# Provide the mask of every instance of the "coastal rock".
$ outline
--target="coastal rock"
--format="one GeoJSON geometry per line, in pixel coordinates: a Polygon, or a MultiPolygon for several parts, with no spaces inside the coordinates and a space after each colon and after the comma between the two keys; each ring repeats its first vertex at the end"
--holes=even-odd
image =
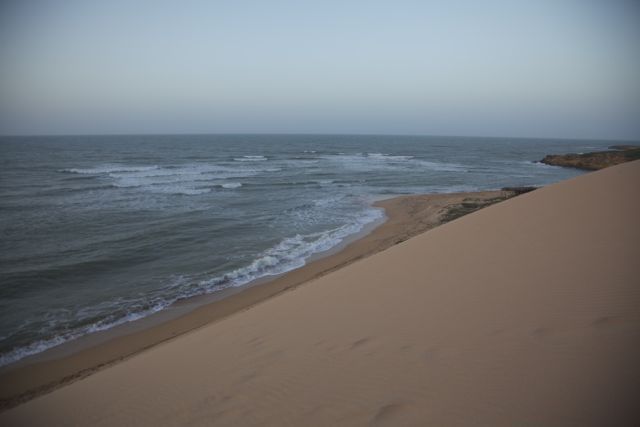
{"type": "Polygon", "coordinates": [[[588,170],[597,170],[635,160],[640,159],[640,146],[619,145],[617,146],[612,146],[610,151],[594,152],[577,154],[575,153],[559,155],[547,155],[541,161],[541,163],[557,166],[571,167],[588,170]]]}
{"type": "Polygon", "coordinates": [[[610,150],[627,150],[640,149],[640,146],[636,145],[633,145],[623,144],[621,145],[614,145],[609,147],[610,150]]]}
{"type": "Polygon", "coordinates": [[[536,190],[538,187],[532,186],[518,186],[514,187],[503,187],[502,190],[503,191],[514,193],[514,195],[518,195],[526,193],[532,191],[536,190]]]}

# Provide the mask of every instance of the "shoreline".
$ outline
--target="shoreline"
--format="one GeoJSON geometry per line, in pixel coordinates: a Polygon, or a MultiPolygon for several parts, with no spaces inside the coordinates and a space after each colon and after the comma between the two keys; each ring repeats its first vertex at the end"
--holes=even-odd
{"type": "MultiPolygon", "coordinates": [[[[0,424],[7,425],[230,425],[430,425],[465,426],[471,420],[483,426],[556,425],[570,426],[637,425],[640,414],[634,392],[640,379],[640,310],[636,263],[638,256],[640,201],[636,196],[640,177],[640,161],[579,176],[494,205],[432,229],[314,280],[311,286],[302,286],[172,340],[0,414],[0,424]]],[[[414,198],[398,198],[394,205],[410,216],[427,217],[414,198]]],[[[470,202],[469,197],[458,205],[466,211],[470,202]]],[[[426,205],[433,211],[438,200],[426,205]]]]}
{"type": "Polygon", "coordinates": [[[92,374],[106,367],[111,366],[150,348],[252,307],[273,297],[315,280],[327,274],[400,243],[412,237],[478,209],[516,196],[519,192],[511,190],[494,190],[492,191],[399,196],[375,202],[373,206],[384,209],[386,217],[381,223],[374,222],[332,249],[311,257],[305,266],[274,277],[262,278],[242,287],[226,289],[218,293],[191,298],[145,318],[118,326],[109,330],[88,335],[21,360],[0,369],[0,410],[5,410],[92,374]]]}

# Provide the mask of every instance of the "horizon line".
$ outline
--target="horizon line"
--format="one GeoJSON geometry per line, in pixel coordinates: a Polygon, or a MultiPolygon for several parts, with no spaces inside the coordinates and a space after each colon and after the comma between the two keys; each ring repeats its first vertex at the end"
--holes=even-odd
{"type": "Polygon", "coordinates": [[[551,136],[545,137],[525,136],[467,135],[444,134],[398,133],[363,133],[355,132],[351,133],[315,132],[175,132],[165,133],[143,132],[116,132],[112,133],[53,133],[49,134],[43,133],[25,134],[0,134],[0,138],[57,137],[107,137],[130,136],[230,136],[234,135],[261,136],[360,136],[418,137],[465,138],[517,139],[544,140],[569,140],[592,141],[613,141],[636,142],[640,141],[640,137],[636,139],[628,138],[618,138],[614,137],[600,138],[590,137],[586,138],[580,137],[555,137],[551,136]]]}

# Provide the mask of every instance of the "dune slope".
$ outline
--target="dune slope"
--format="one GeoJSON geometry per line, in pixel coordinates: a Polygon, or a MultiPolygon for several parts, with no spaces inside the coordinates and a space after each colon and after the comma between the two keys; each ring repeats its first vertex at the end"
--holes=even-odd
{"type": "Polygon", "coordinates": [[[640,379],[640,283],[638,276],[640,256],[639,160],[593,173],[534,191],[453,221],[242,312],[161,345],[85,379],[0,414],[1,425],[121,425],[125,424],[280,425],[503,425],[507,426],[636,425],[638,414],[635,409],[640,379]]]}

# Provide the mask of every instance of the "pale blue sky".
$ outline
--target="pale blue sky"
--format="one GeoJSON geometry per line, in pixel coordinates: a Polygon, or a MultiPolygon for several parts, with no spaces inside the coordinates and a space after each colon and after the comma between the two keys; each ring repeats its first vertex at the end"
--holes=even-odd
{"type": "Polygon", "coordinates": [[[640,139],[640,4],[635,0],[427,1],[178,1],[4,0],[0,7],[0,134],[265,132],[270,133],[360,133],[563,137],[640,139]]]}

